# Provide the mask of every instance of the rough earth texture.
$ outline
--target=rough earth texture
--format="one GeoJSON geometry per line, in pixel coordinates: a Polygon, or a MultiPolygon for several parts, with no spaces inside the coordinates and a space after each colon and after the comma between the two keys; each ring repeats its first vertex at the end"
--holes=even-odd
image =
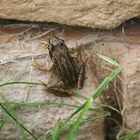
{"type": "MultiPolygon", "coordinates": [[[[140,107],[139,109],[140,102],[139,98],[140,88],[140,28],[139,24],[135,25],[131,23],[132,24],[110,31],[94,30],[89,28],[58,26],[52,26],[56,30],[52,32],[52,33],[65,40],[69,48],[79,45],[81,46],[81,51],[84,58],[90,55],[90,60],[87,64],[87,79],[85,83],[84,88],[78,92],[82,95],[89,97],[93,92],[99,84],[100,79],[106,76],[105,73],[107,70],[109,73],[113,70],[108,68],[108,64],[103,65],[102,63],[96,61],[96,59],[93,59],[96,52],[106,55],[114,59],[119,62],[122,68],[121,78],[123,90],[121,87],[117,87],[120,92],[116,94],[121,96],[123,103],[123,107],[122,111],[123,119],[123,128],[128,130],[135,131],[139,129],[140,123],[139,115],[140,117],[140,107]]],[[[32,81],[36,82],[43,81],[47,83],[50,75],[50,73],[46,73],[39,71],[32,66],[32,62],[35,60],[47,66],[47,55],[44,55],[44,51],[46,54],[46,49],[42,42],[42,41],[46,41],[49,35],[44,35],[39,38],[40,34],[44,34],[45,31],[52,27],[46,25],[45,28],[37,25],[32,26],[33,30],[29,24],[29,27],[24,28],[24,30],[17,27],[15,28],[1,26],[0,43],[0,82],[3,83],[11,81],[32,81]]],[[[53,128],[59,119],[63,121],[72,113],[74,109],[69,107],[55,106],[41,105],[39,106],[34,106],[22,107],[16,110],[18,116],[25,126],[32,131],[38,136],[53,128]]],[[[57,102],[62,102],[72,104],[80,104],[84,101],[78,97],[58,97],[51,94],[45,92],[42,87],[38,86],[18,85],[10,85],[2,87],[0,91],[7,100],[7,101],[20,102],[24,101],[33,102],[40,102],[44,101],[57,102]]],[[[103,120],[99,120],[99,121],[82,127],[79,132],[77,136],[77,140],[104,140],[103,120]]],[[[19,139],[19,133],[13,124],[6,122],[0,134],[1,138],[5,140],[19,139]]],[[[1,112],[1,120],[5,117],[1,112]]],[[[86,115],[91,115],[95,116],[95,113],[86,115]]],[[[112,87],[115,88],[116,86],[112,87]]]]}
{"type": "Polygon", "coordinates": [[[140,16],[140,1],[138,0],[114,0],[99,0],[101,1],[93,0],[70,0],[66,1],[60,0],[38,0],[40,1],[32,0],[21,0],[23,1],[16,0],[12,0],[8,1],[2,0],[0,3],[0,18],[5,19],[12,19],[28,21],[36,21],[53,22],[70,25],[77,25],[90,27],[97,28],[111,29],[116,27],[122,23],[123,22],[131,18],[135,17],[140,16]]]}

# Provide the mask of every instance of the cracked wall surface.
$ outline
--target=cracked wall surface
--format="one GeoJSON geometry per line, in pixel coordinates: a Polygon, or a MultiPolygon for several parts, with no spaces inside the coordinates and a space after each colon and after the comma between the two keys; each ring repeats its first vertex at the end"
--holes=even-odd
{"type": "Polygon", "coordinates": [[[12,19],[26,21],[50,22],[52,22],[69,25],[76,25],[90,27],[94,28],[111,29],[116,27],[120,25],[121,23],[134,17],[140,16],[140,1],[138,0],[127,0],[123,1],[119,0],[99,0],[101,1],[93,0],[71,0],[67,1],[59,0],[38,0],[40,1],[32,0],[24,0],[20,1],[18,0],[14,0],[6,1],[2,0],[0,3],[0,18],[5,19],[12,19]]]}

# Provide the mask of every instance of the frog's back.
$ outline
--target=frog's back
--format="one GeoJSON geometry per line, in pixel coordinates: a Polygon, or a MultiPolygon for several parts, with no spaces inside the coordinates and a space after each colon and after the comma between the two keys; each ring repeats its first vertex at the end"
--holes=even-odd
{"type": "Polygon", "coordinates": [[[49,48],[48,46],[50,56],[53,62],[56,64],[56,68],[58,72],[61,77],[61,78],[64,83],[65,84],[71,87],[75,87],[77,84],[77,77],[76,66],[74,61],[71,55],[70,54],[68,49],[64,41],[58,38],[54,37],[50,39],[49,44],[49,48]]]}

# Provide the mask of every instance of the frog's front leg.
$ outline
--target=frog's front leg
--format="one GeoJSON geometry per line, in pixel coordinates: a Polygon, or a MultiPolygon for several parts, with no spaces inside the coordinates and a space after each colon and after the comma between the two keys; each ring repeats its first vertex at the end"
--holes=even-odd
{"type": "Polygon", "coordinates": [[[56,65],[53,63],[50,65],[52,66],[46,67],[47,66],[43,64],[38,62],[34,61],[32,65],[34,67],[38,70],[41,71],[46,72],[50,72],[51,70],[55,70],[56,69],[56,65]]]}
{"type": "Polygon", "coordinates": [[[70,96],[74,93],[70,90],[68,89],[70,88],[63,88],[66,87],[62,82],[57,83],[59,84],[52,84],[54,85],[47,86],[46,91],[50,92],[51,93],[56,95],[57,96],[70,96]]]}

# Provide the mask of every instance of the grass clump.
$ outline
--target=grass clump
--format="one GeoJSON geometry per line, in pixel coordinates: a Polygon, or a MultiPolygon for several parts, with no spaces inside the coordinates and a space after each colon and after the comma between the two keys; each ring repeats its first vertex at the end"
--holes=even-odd
{"type": "MultiPolygon", "coordinates": [[[[99,119],[103,118],[108,115],[109,115],[109,112],[103,111],[96,109],[95,110],[90,107],[94,104],[96,104],[96,99],[100,97],[101,97],[103,91],[113,79],[114,78],[116,77],[121,70],[121,68],[119,64],[115,61],[103,55],[99,54],[97,54],[99,57],[116,67],[116,69],[109,74],[103,81],[95,91],[93,92],[91,97],[89,98],[82,97],[86,100],[85,101],[82,105],[72,105],[64,103],[46,102],[23,102],[19,103],[4,101],[6,100],[1,101],[0,105],[3,110],[5,111],[6,115],[2,121],[0,123],[0,130],[2,129],[4,125],[7,121],[7,115],[9,119],[10,118],[19,126],[23,133],[21,134],[24,134],[24,130],[30,137],[31,135],[33,139],[38,140],[38,139],[43,140],[47,139],[48,137],[49,136],[51,140],[58,140],[59,137],[64,131],[69,130],[69,133],[67,137],[67,140],[74,140],[75,137],[80,126],[81,125],[90,121],[95,121],[99,119]],[[38,138],[23,125],[18,119],[14,112],[14,108],[16,108],[22,106],[45,105],[43,104],[46,104],[52,106],[67,106],[75,108],[75,111],[67,118],[65,122],[61,123],[62,122],[58,121],[54,129],[49,131],[44,134],[44,138],[38,138]],[[95,116],[92,118],[85,118],[86,115],[88,111],[100,112],[104,113],[100,116],[95,116]],[[71,119],[76,115],[78,115],[76,121],[71,121],[71,119]],[[8,109],[11,108],[12,110],[8,109]]],[[[10,83],[5,83],[0,85],[0,87],[13,84],[28,84],[41,86],[43,85],[42,83],[24,82],[8,82],[10,83]]],[[[117,140],[121,140],[123,139],[119,139],[117,140]]]]}

